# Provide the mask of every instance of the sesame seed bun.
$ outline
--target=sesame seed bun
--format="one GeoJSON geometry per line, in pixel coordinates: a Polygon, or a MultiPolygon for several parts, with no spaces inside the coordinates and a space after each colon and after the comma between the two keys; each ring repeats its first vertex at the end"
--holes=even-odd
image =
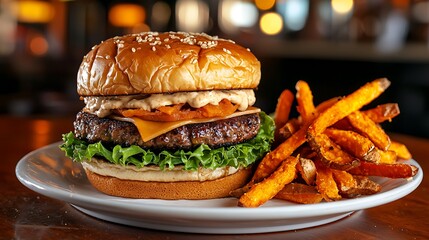
{"type": "Polygon", "coordinates": [[[222,39],[204,34],[167,32],[163,33],[146,32],[146,33],[135,34],[111,38],[95,46],[84,58],[79,68],[77,80],[77,92],[82,96],[98,96],[165,93],[188,91],[236,89],[253,89],[257,87],[261,78],[260,63],[254,55],[247,49],[229,40],[222,39]]]}
{"type": "Polygon", "coordinates": [[[230,192],[245,185],[251,176],[251,168],[271,149],[273,122],[266,114],[253,106],[256,99],[254,93],[261,79],[260,62],[249,50],[229,40],[198,33],[168,32],[164,33],[146,32],[110,38],[95,46],[83,59],[77,74],[77,91],[86,105],[76,116],[73,132],[63,136],[64,143],[61,147],[68,156],[81,163],[91,184],[101,192],[114,196],[133,198],[178,199],[207,199],[228,197],[230,192]]]}

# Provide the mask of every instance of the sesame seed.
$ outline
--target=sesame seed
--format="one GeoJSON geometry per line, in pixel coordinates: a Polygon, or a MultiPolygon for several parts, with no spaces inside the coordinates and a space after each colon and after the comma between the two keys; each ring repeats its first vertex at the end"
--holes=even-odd
{"type": "Polygon", "coordinates": [[[140,43],[144,41],[142,37],[140,36],[136,36],[136,41],[140,43]]]}
{"type": "Polygon", "coordinates": [[[107,55],[106,54],[105,59],[110,59],[110,57],[111,56],[107,55]]]}
{"type": "Polygon", "coordinates": [[[231,54],[231,51],[225,48],[223,48],[223,51],[229,54],[231,54]]]}
{"type": "Polygon", "coordinates": [[[168,44],[165,44],[165,46],[168,50],[169,49],[172,47],[168,44]]]}
{"type": "Polygon", "coordinates": [[[156,47],[154,45],[152,48],[152,51],[156,51],[156,47]]]}
{"type": "Polygon", "coordinates": [[[171,34],[168,36],[172,39],[180,39],[180,37],[176,36],[178,35],[171,34]]]}
{"type": "Polygon", "coordinates": [[[132,50],[132,52],[136,52],[136,49],[134,47],[130,50],[132,50]]]}

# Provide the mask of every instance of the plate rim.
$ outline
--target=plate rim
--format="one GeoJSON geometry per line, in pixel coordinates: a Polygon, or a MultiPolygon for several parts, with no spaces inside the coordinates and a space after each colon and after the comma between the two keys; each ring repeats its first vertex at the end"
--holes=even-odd
{"type": "MultiPolygon", "coordinates": [[[[105,195],[109,199],[100,200],[99,198],[86,196],[61,189],[57,189],[53,192],[46,183],[37,183],[25,170],[25,166],[32,157],[38,154],[48,151],[61,151],[58,147],[63,141],[59,141],[48,145],[30,152],[20,159],[16,165],[15,172],[18,179],[22,184],[34,191],[49,197],[82,207],[86,205],[97,204],[97,207],[107,207],[120,208],[124,210],[134,211],[137,209],[142,213],[162,215],[173,217],[185,216],[189,219],[218,220],[222,220],[226,218],[229,220],[273,220],[303,218],[323,216],[330,214],[338,214],[376,207],[399,199],[413,192],[420,184],[423,178],[423,170],[416,160],[412,159],[407,161],[419,168],[417,173],[412,180],[402,184],[390,190],[372,195],[353,199],[347,199],[330,202],[324,202],[313,204],[295,204],[283,206],[263,206],[256,208],[228,207],[180,207],[176,205],[154,204],[155,201],[165,202],[170,200],[164,200],[152,199],[148,200],[134,199],[127,199],[105,195]],[[308,210],[313,208],[317,208],[317,212],[308,210]],[[123,201],[127,201],[125,205],[123,201]]],[[[206,201],[204,200],[179,200],[182,201],[206,201]]],[[[398,179],[390,179],[386,181],[394,181],[398,179]]]]}

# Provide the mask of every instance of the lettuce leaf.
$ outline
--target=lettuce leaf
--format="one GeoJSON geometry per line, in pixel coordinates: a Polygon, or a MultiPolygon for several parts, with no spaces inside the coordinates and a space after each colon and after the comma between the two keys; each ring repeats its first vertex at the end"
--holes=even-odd
{"type": "Polygon", "coordinates": [[[175,166],[183,166],[183,170],[196,170],[200,167],[212,169],[225,166],[240,167],[246,167],[262,158],[269,150],[274,139],[274,122],[271,117],[261,111],[261,125],[257,136],[249,141],[232,146],[212,149],[207,145],[203,144],[196,149],[187,151],[183,150],[171,151],[164,150],[159,152],[148,150],[135,145],[128,147],[121,147],[119,144],[110,149],[106,147],[100,142],[89,144],[82,140],[76,138],[72,132],[63,135],[63,144],[60,145],[60,149],[64,151],[65,155],[78,162],[90,161],[93,156],[101,157],[114,164],[124,165],[134,165],[138,167],[143,167],[147,165],[158,165],[162,170],[167,169],[171,169],[175,166]]]}

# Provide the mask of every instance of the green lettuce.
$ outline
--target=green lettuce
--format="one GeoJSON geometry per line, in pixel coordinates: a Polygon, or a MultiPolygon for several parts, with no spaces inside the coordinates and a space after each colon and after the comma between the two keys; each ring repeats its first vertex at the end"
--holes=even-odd
{"type": "Polygon", "coordinates": [[[94,157],[101,157],[114,164],[124,165],[134,165],[137,167],[143,167],[147,165],[158,165],[162,170],[167,169],[171,169],[175,166],[183,166],[183,170],[196,170],[200,167],[212,169],[225,166],[240,167],[246,167],[262,158],[269,150],[274,139],[274,123],[271,117],[261,111],[261,125],[257,136],[249,141],[232,146],[211,149],[208,145],[204,144],[193,150],[185,150],[169,151],[165,150],[158,152],[145,149],[135,145],[128,147],[123,147],[117,145],[110,149],[105,146],[100,142],[89,144],[82,140],[76,138],[72,132],[63,135],[63,144],[60,145],[60,149],[64,151],[65,155],[78,162],[89,161],[94,157]]]}

